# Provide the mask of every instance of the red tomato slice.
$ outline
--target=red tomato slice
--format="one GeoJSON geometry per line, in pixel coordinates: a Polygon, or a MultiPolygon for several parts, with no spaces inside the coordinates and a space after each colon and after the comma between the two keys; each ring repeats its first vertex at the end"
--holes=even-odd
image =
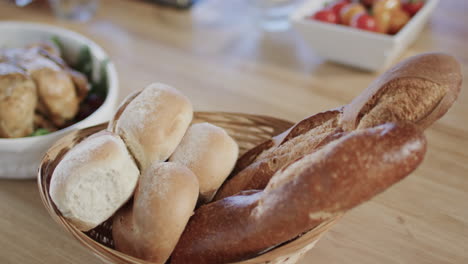
{"type": "Polygon", "coordinates": [[[377,24],[375,19],[371,16],[366,13],[362,13],[355,15],[351,21],[350,27],[351,26],[352,27],[374,32],[377,32],[377,24]]]}
{"type": "Polygon", "coordinates": [[[330,7],[330,9],[334,11],[337,16],[339,17],[342,9],[346,5],[351,3],[351,0],[341,0],[333,3],[330,7]]]}
{"type": "Polygon", "coordinates": [[[312,18],[316,20],[318,20],[324,22],[336,24],[339,22],[338,17],[331,9],[322,9],[315,13],[312,18]]]}
{"type": "Polygon", "coordinates": [[[413,16],[423,7],[424,3],[424,1],[420,0],[404,0],[402,4],[402,8],[409,14],[412,16],[413,16]]]}

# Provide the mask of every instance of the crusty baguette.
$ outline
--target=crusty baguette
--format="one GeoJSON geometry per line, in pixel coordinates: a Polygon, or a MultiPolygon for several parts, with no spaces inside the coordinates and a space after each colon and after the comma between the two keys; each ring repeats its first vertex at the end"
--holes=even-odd
{"type": "Polygon", "coordinates": [[[409,121],[414,123],[423,128],[427,128],[434,122],[445,114],[455,101],[461,89],[462,77],[460,65],[452,56],[440,53],[426,53],[409,58],[396,65],[382,75],[348,105],[344,107],[342,122],[343,129],[349,131],[354,129],[372,127],[386,122],[409,121]]]}
{"type": "Polygon", "coordinates": [[[341,114],[341,108],[338,108],[313,115],[299,122],[291,128],[283,133],[263,143],[244,154],[239,160],[233,172],[233,176],[224,183],[215,196],[215,201],[230,196],[244,190],[257,189],[264,189],[275,172],[288,163],[314,151],[323,139],[339,130],[338,125],[339,118],[341,114]]]}
{"type": "Polygon", "coordinates": [[[327,142],[341,135],[340,131],[351,131],[356,129],[367,128],[394,121],[411,122],[425,129],[446,113],[456,99],[460,90],[462,79],[460,64],[451,56],[439,53],[428,53],[409,58],[398,64],[382,75],[348,105],[340,108],[323,112],[305,119],[286,132],[257,146],[243,155],[239,160],[230,178],[225,182],[216,195],[215,200],[230,196],[244,190],[255,189],[263,189],[276,171],[289,162],[315,151],[324,144],[320,143],[325,137],[327,142]]]}
{"type": "Polygon", "coordinates": [[[199,192],[199,184],[196,176],[187,167],[171,162],[156,162],[142,172],[133,202],[120,209],[113,219],[113,227],[112,231],[116,249],[132,256],[158,264],[164,264],[169,257],[195,208],[199,192]]]}
{"type": "Polygon", "coordinates": [[[288,166],[284,167],[275,174],[264,191],[251,191],[222,199],[199,208],[189,222],[173,253],[171,264],[190,263],[196,264],[207,263],[229,263],[244,260],[255,256],[264,250],[292,239],[316,226],[325,220],[342,213],[368,200],[411,173],[422,162],[426,148],[426,143],[423,133],[413,124],[385,124],[378,127],[354,131],[328,144],[318,151],[308,155],[288,166]]]}

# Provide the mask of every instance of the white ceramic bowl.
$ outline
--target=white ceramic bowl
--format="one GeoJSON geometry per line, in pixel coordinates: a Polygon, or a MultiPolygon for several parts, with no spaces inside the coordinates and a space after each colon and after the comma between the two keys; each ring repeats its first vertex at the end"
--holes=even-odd
{"type": "Polygon", "coordinates": [[[335,62],[360,68],[366,70],[375,71],[380,70],[386,67],[404,51],[418,36],[437,4],[439,0],[427,0],[423,8],[394,36],[369,32],[341,25],[329,24],[309,19],[306,18],[322,8],[329,0],[308,0],[291,15],[290,19],[293,26],[303,37],[310,46],[318,55],[335,62]]]}
{"type": "MultiPolygon", "coordinates": [[[[108,80],[108,93],[103,105],[88,117],[81,121],[71,126],[47,135],[21,138],[10,139],[0,138],[0,178],[9,178],[24,179],[36,177],[38,166],[43,155],[51,145],[65,134],[74,130],[79,129],[101,123],[109,120],[115,110],[118,98],[118,82],[117,73],[115,67],[110,60],[105,69],[108,80]]],[[[0,47],[22,47],[33,42],[50,40],[52,37],[57,36],[64,46],[64,56],[68,59],[72,60],[77,57],[80,50],[83,46],[88,46],[92,56],[94,65],[93,70],[98,71],[102,62],[109,59],[108,55],[95,43],[89,39],[77,33],[64,29],[43,24],[7,21],[8,22],[0,22],[0,47]]]]}

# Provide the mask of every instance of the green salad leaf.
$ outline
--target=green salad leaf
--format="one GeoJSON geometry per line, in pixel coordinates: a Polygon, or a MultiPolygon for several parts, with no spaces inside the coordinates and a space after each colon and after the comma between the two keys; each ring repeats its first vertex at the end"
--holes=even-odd
{"type": "MultiPolygon", "coordinates": [[[[68,62],[73,69],[78,71],[84,74],[87,78],[91,85],[91,89],[88,96],[93,94],[103,98],[107,97],[108,81],[106,72],[106,68],[109,62],[109,58],[102,61],[99,67],[99,76],[96,81],[93,77],[93,59],[90,48],[88,46],[83,46],[80,50],[76,62],[72,63],[68,62]]],[[[57,36],[52,36],[51,41],[54,42],[63,52],[63,44],[57,36]]]]}
{"type": "Polygon", "coordinates": [[[51,42],[57,46],[60,52],[60,54],[63,54],[64,48],[62,43],[59,39],[58,36],[54,36],[51,38],[51,42]]]}
{"type": "MultiPolygon", "coordinates": [[[[85,75],[88,80],[90,87],[90,89],[85,99],[81,102],[79,111],[72,121],[74,123],[82,120],[94,112],[94,111],[101,106],[108,94],[108,78],[106,69],[110,59],[105,59],[99,64],[95,63],[95,59],[94,59],[90,49],[88,46],[82,46],[79,51],[75,60],[71,61],[67,61],[68,65],[73,69],[85,75]]],[[[51,40],[58,46],[63,48],[63,45],[59,38],[55,36],[51,40]]]]}
{"type": "Polygon", "coordinates": [[[103,98],[107,97],[108,79],[106,72],[106,68],[109,62],[108,58],[101,63],[99,73],[100,74],[99,79],[97,82],[92,82],[91,87],[90,94],[95,94],[103,98]]]}
{"type": "Polygon", "coordinates": [[[40,128],[36,130],[29,136],[33,137],[31,136],[38,136],[45,135],[51,133],[50,131],[44,128],[40,128]]]}
{"type": "Polygon", "coordinates": [[[90,81],[92,81],[93,64],[92,57],[90,50],[88,46],[82,46],[79,52],[77,61],[72,66],[75,70],[79,71],[87,76],[90,81]]]}

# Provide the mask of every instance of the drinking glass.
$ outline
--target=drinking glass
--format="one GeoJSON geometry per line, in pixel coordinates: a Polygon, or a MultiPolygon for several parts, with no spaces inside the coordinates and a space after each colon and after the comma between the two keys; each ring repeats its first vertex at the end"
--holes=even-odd
{"type": "Polygon", "coordinates": [[[55,16],[61,19],[76,21],[80,21],[82,22],[90,20],[94,15],[98,7],[99,0],[48,0],[55,16]]]}
{"type": "Polygon", "coordinates": [[[288,29],[290,25],[289,20],[289,16],[301,0],[250,0],[252,4],[254,11],[256,19],[260,26],[264,29],[268,31],[282,31],[288,29]]]}

